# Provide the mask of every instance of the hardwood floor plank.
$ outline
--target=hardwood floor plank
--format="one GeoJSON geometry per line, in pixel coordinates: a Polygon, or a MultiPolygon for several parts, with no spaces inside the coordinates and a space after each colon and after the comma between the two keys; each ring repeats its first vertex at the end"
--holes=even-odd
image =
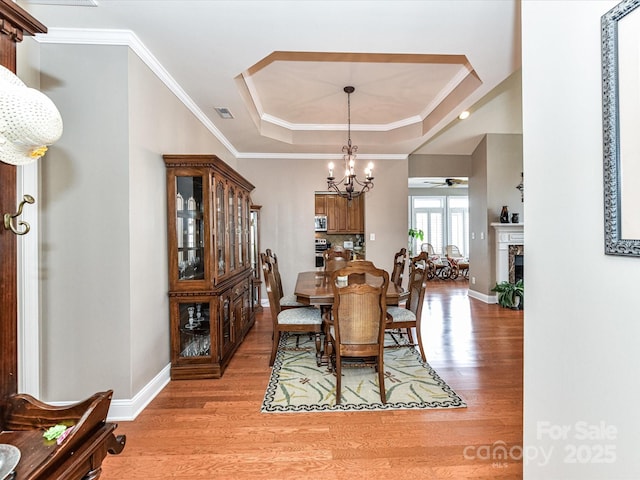
{"type": "Polygon", "coordinates": [[[509,480],[522,478],[522,461],[517,454],[522,443],[522,396],[523,312],[485,304],[466,295],[467,284],[463,281],[429,282],[423,312],[423,336],[428,361],[437,372],[468,404],[464,409],[386,411],[380,412],[259,413],[270,374],[268,364],[271,341],[271,321],[268,308],[258,315],[256,324],[237,352],[221,379],[172,381],[133,422],[120,422],[118,431],[127,435],[127,446],[120,455],[106,457],[101,480],[174,478],[184,480],[223,479],[308,479],[322,477],[350,480],[384,478],[475,479],[509,480]],[[513,452],[500,458],[501,446],[513,452]]]}

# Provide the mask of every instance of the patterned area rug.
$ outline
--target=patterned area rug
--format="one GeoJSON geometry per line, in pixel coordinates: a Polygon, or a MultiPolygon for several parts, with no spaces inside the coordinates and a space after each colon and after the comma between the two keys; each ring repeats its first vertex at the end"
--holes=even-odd
{"type": "MultiPolygon", "coordinates": [[[[307,335],[291,335],[283,333],[262,406],[261,411],[271,413],[288,412],[355,411],[369,411],[415,409],[437,409],[466,407],[464,401],[442,380],[431,366],[422,361],[418,351],[412,347],[385,349],[384,362],[387,403],[381,404],[376,371],[370,367],[343,367],[342,404],[335,406],[335,374],[330,372],[326,366],[318,367],[316,363],[314,341],[307,335]]],[[[395,344],[394,338],[387,333],[386,344],[395,344]]]]}

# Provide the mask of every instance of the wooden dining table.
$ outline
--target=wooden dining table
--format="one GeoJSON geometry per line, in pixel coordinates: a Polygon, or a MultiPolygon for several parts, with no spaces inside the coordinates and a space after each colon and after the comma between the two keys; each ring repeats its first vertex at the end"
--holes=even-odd
{"type": "MultiPolygon", "coordinates": [[[[299,272],[294,291],[298,302],[312,306],[328,307],[332,305],[334,301],[334,292],[331,283],[331,278],[332,272],[321,271],[311,271],[299,272]]],[[[395,284],[390,282],[388,286],[386,298],[388,305],[396,305],[404,300],[408,297],[408,292],[403,289],[398,289],[395,284]]]]}
{"type": "MultiPolygon", "coordinates": [[[[330,347],[328,339],[328,329],[332,321],[330,313],[334,300],[334,293],[331,281],[332,272],[327,272],[323,270],[311,271],[299,272],[294,291],[297,301],[306,305],[317,306],[321,309],[324,322],[325,337],[323,351],[318,361],[318,365],[328,365],[330,352],[329,351],[330,347]]],[[[388,286],[386,298],[388,305],[397,305],[408,297],[408,292],[402,289],[398,289],[396,285],[390,282],[388,286]]]]}

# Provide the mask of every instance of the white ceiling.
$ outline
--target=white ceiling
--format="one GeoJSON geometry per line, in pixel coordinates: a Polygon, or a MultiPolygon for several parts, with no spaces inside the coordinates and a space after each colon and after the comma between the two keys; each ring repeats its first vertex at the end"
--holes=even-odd
{"type": "Polygon", "coordinates": [[[404,158],[411,153],[470,154],[484,133],[521,133],[521,121],[514,121],[504,110],[511,109],[514,99],[500,100],[501,84],[520,68],[519,0],[370,1],[172,0],[111,0],[23,1],[18,2],[49,28],[51,38],[64,31],[66,36],[87,39],[103,37],[104,30],[130,31],[209,121],[215,126],[215,132],[238,158],[304,157],[339,158],[347,137],[347,96],[342,89],[349,84],[356,88],[351,97],[351,136],[361,158],[404,158]],[[228,108],[235,118],[226,121],[216,114],[215,107],[228,108]],[[466,121],[457,120],[458,113],[467,108],[473,113],[466,121]]]}

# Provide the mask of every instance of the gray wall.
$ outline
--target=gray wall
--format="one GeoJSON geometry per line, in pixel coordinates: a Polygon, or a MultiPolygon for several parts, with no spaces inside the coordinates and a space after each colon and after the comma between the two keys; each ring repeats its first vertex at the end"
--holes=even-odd
{"type": "Polygon", "coordinates": [[[40,252],[42,360],[41,396],[45,399],[62,401],[83,398],[96,391],[115,387],[123,397],[130,393],[130,355],[132,340],[129,334],[129,313],[132,292],[129,273],[130,249],[128,149],[127,64],[127,49],[107,47],[53,47],[44,45],[41,54],[41,89],[57,104],[64,122],[64,135],[40,163],[40,180],[41,248],[40,252]],[[77,58],[85,58],[80,66],[77,58]]]}
{"type": "Polygon", "coordinates": [[[487,212],[488,194],[487,165],[488,161],[487,136],[484,137],[472,154],[472,172],[469,179],[469,227],[470,237],[469,242],[470,250],[469,289],[472,293],[477,292],[479,297],[490,294],[489,290],[492,286],[492,270],[494,270],[493,250],[490,239],[491,234],[487,212]]]}
{"type": "Polygon", "coordinates": [[[408,177],[412,178],[417,177],[468,177],[471,172],[471,158],[467,155],[440,155],[414,154],[409,157],[408,177]]]}
{"type": "MultiPolygon", "coordinates": [[[[482,242],[477,233],[475,245],[480,247],[480,252],[473,256],[483,265],[483,269],[478,271],[474,269],[471,273],[476,277],[476,284],[469,287],[482,294],[495,295],[489,290],[496,284],[495,264],[496,260],[495,249],[496,234],[494,228],[490,226],[491,223],[498,222],[502,206],[507,206],[510,213],[519,213],[520,223],[524,223],[523,203],[520,192],[516,187],[521,182],[521,174],[523,170],[522,135],[510,134],[488,134],[483,143],[486,149],[484,162],[486,191],[479,192],[477,200],[482,203],[480,196],[484,194],[484,202],[485,210],[478,212],[481,217],[478,221],[487,223],[484,229],[486,242],[482,242]]],[[[525,270],[530,263],[525,252],[525,270]]]]}
{"type": "Polygon", "coordinates": [[[526,255],[525,281],[527,294],[524,327],[524,451],[532,454],[551,453],[547,463],[540,456],[524,462],[524,479],[640,479],[640,414],[635,400],[640,397],[638,342],[640,335],[637,305],[640,259],[604,255],[601,44],[600,17],[619,2],[615,1],[564,1],[548,2],[526,1],[522,3],[523,87],[523,144],[525,173],[526,255]],[[592,439],[582,438],[580,427],[590,426],[598,436],[592,439]],[[548,428],[566,426],[566,435],[552,438],[548,428]],[[580,451],[579,461],[573,462],[572,450],[580,451]]]}
{"type": "Polygon", "coordinates": [[[44,45],[35,54],[21,57],[27,68],[41,69],[40,83],[43,90],[59,108],[64,122],[64,134],[40,163],[40,191],[37,195],[41,218],[40,280],[41,286],[42,374],[41,399],[48,401],[64,401],[84,398],[98,390],[113,388],[117,399],[131,399],[169,363],[169,347],[166,240],[166,190],[162,153],[216,153],[228,159],[229,153],[127,47],[44,45]]]}

